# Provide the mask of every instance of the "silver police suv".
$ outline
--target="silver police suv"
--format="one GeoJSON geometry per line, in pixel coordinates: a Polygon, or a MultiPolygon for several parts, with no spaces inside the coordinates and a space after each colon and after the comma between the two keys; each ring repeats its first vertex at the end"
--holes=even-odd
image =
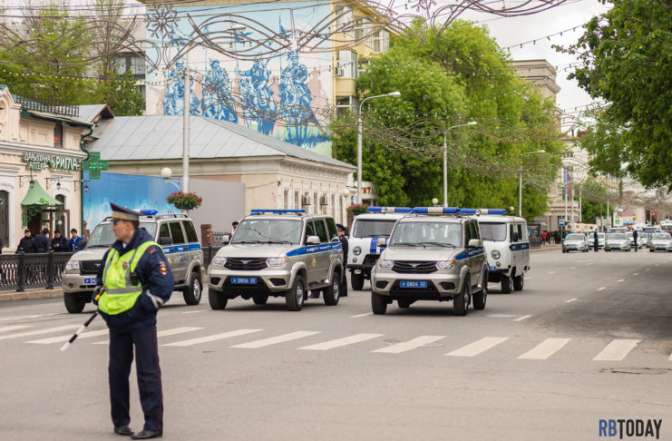
{"type": "MultiPolygon", "coordinates": [[[[371,277],[372,292],[371,300],[373,314],[385,314],[387,305],[396,300],[400,308],[407,308],[417,300],[452,301],[454,315],[466,316],[472,302],[474,309],[482,310],[486,307],[488,269],[477,220],[469,217],[478,212],[473,209],[430,207],[413,209],[412,214],[397,221],[385,249],[374,268],[371,277]]],[[[380,239],[382,246],[385,239],[380,239]]]]}
{"type": "MultiPolygon", "coordinates": [[[[183,214],[169,214],[159,215],[153,210],[142,210],[140,221],[140,228],[144,228],[162,248],[172,270],[175,282],[175,289],[183,292],[185,302],[189,305],[199,305],[202,294],[202,276],[204,269],[203,253],[192,220],[183,214]]],[[[105,219],[95,227],[85,249],[74,254],[67,263],[62,276],[62,285],[64,292],[64,300],[67,311],[71,313],[79,313],[90,300],[96,284],[97,273],[105,253],[115,240],[111,217],[105,219]]]]}
{"type": "Polygon", "coordinates": [[[260,210],[253,210],[250,215],[241,220],[229,244],[219,250],[208,269],[209,285],[209,301],[212,309],[225,309],[228,300],[239,296],[245,299],[253,299],[254,304],[264,305],[270,296],[283,297],[289,310],[299,311],[309,296],[318,297],[321,292],[325,305],[338,305],[342,287],[344,271],[342,249],[333,218],[327,216],[309,215],[302,210],[260,210]]]}

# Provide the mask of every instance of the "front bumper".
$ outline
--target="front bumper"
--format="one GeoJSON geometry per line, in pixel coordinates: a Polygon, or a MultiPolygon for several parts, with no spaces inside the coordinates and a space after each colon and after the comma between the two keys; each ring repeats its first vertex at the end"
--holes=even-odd
{"type": "Polygon", "coordinates": [[[421,300],[450,300],[460,292],[461,286],[460,275],[456,273],[440,272],[425,274],[404,274],[391,271],[376,271],[371,274],[371,282],[372,290],[375,294],[388,296],[393,299],[410,298],[421,300]],[[409,289],[400,287],[400,281],[427,281],[427,288],[415,288],[409,289]]]}
{"type": "Polygon", "coordinates": [[[62,288],[66,294],[75,293],[91,293],[94,291],[96,284],[96,275],[84,275],[68,273],[62,273],[62,288]]]}
{"type": "Polygon", "coordinates": [[[294,281],[294,274],[288,269],[266,269],[258,271],[238,271],[225,269],[213,269],[211,268],[208,273],[208,285],[210,289],[243,296],[257,294],[282,295],[291,288],[294,281]],[[230,282],[232,277],[243,277],[247,278],[254,277],[258,280],[255,285],[234,285],[230,282]]]}

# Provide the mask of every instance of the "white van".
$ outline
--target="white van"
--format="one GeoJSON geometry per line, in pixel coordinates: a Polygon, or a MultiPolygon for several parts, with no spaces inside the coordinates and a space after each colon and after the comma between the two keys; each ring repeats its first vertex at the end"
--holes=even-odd
{"type": "Polygon", "coordinates": [[[485,248],[488,262],[488,282],[501,283],[501,293],[510,293],[514,290],[519,291],[523,290],[525,273],[530,270],[530,246],[527,225],[525,218],[489,214],[477,216],[482,241],[485,248]]]}

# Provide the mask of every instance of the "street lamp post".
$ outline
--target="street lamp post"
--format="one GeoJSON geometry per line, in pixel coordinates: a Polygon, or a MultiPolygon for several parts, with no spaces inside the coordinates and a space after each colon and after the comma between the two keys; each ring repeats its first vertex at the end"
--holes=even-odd
{"type": "Polygon", "coordinates": [[[359,107],[357,126],[357,195],[356,199],[358,204],[362,205],[362,173],[363,151],[363,106],[366,101],[378,98],[389,97],[399,98],[402,94],[398,91],[390,92],[390,93],[367,97],[362,100],[359,107]]]}
{"type": "Polygon", "coordinates": [[[478,124],[476,121],[469,121],[469,122],[462,124],[455,125],[447,128],[444,132],[443,153],[443,204],[444,208],[448,206],[448,156],[447,133],[451,130],[457,128],[470,126],[474,126],[478,124]]]}
{"type": "Polygon", "coordinates": [[[523,190],[523,171],[522,158],[528,155],[537,154],[545,154],[546,152],[544,149],[532,152],[525,153],[521,157],[521,164],[518,171],[519,175],[519,184],[518,207],[518,216],[522,218],[522,212],[523,190]]]}

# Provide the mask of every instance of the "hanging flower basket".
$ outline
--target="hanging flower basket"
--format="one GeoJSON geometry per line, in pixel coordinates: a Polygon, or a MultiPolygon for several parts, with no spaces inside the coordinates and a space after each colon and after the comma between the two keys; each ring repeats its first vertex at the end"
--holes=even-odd
{"type": "Polygon", "coordinates": [[[167,202],[173,204],[177,208],[183,210],[191,210],[200,207],[203,201],[201,197],[200,197],[194,193],[175,192],[170,194],[167,198],[167,202]]]}

